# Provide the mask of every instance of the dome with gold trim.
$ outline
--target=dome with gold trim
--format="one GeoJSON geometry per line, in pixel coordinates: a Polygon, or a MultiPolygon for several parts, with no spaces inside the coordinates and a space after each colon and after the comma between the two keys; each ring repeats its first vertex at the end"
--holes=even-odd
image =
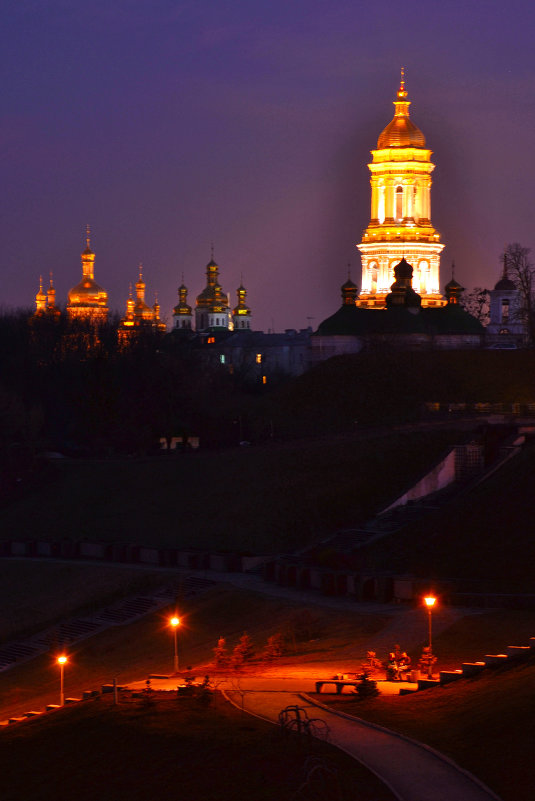
{"type": "Polygon", "coordinates": [[[410,101],[407,100],[407,93],[404,82],[404,74],[402,70],[402,75],[399,89],[397,93],[397,98],[394,102],[395,110],[395,114],[393,119],[386,127],[379,136],[377,144],[377,149],[414,147],[421,148],[425,148],[426,144],[425,136],[420,130],[411,120],[409,116],[409,109],[410,101]]]}
{"type": "Polygon", "coordinates": [[[77,317],[88,317],[100,322],[105,321],[108,313],[107,302],[107,292],[94,279],[94,267],[95,255],[90,248],[90,234],[89,227],[87,227],[86,238],[86,247],[81,255],[82,265],[82,280],[69,291],[67,309],[70,318],[77,317]]]}

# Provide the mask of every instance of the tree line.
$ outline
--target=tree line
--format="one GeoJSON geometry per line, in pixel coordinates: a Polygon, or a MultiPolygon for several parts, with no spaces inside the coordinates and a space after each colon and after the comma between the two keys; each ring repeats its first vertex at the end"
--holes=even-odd
{"type": "Polygon", "coordinates": [[[200,436],[205,445],[228,445],[239,441],[237,419],[246,420],[247,392],[222,366],[204,361],[182,339],[150,329],[141,330],[126,348],[118,342],[116,318],[97,328],[87,322],[44,314],[36,317],[30,310],[4,311],[0,314],[0,498],[6,487],[31,470],[37,454],[55,450],[66,456],[99,456],[155,453],[160,447],[160,438],[200,436]]]}

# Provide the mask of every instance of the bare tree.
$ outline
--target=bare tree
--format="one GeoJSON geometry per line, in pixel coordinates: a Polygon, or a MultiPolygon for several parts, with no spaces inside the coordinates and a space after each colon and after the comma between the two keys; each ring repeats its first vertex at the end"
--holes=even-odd
{"type": "Polygon", "coordinates": [[[490,296],[488,290],[481,287],[474,287],[474,289],[467,293],[462,297],[461,304],[463,308],[479,321],[482,325],[486,326],[489,322],[490,296]]]}
{"type": "Polygon", "coordinates": [[[535,266],[530,258],[531,249],[523,247],[518,243],[510,243],[506,247],[502,256],[504,263],[504,274],[514,283],[520,294],[519,306],[516,315],[518,320],[524,322],[530,346],[535,345],[535,266]]]}

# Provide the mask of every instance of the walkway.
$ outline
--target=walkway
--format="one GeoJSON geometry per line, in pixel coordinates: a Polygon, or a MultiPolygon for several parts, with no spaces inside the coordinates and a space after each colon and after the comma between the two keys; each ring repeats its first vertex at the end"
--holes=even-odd
{"type": "MultiPolygon", "coordinates": [[[[330,728],[330,742],[366,766],[382,780],[401,801],[501,801],[497,795],[446,757],[421,744],[378,726],[330,709],[305,694],[315,690],[313,678],[239,677],[218,685],[234,704],[245,711],[277,724],[279,712],[287,706],[297,705],[305,709],[309,718],[322,718],[330,728]]],[[[177,683],[175,679],[152,680],[153,689],[174,689],[177,683]]],[[[398,692],[400,686],[415,687],[407,683],[379,682],[382,691],[398,692]]],[[[139,682],[140,689],[145,682],[139,682]]]]}

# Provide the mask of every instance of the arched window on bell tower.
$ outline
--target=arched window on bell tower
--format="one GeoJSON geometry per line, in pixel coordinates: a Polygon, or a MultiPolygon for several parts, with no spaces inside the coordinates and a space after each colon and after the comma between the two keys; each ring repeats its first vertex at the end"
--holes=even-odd
{"type": "Polygon", "coordinates": [[[502,299],[501,312],[501,321],[506,324],[509,320],[509,308],[510,302],[508,298],[502,299]]]}
{"type": "Polygon", "coordinates": [[[403,186],[397,186],[395,192],[395,219],[397,222],[401,222],[403,218],[403,186]]]}

